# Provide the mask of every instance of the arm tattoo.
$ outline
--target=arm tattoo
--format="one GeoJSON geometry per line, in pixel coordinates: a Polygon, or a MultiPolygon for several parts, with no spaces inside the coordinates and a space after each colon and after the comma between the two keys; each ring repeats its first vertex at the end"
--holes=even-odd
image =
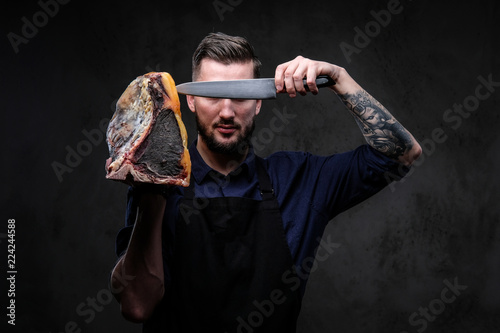
{"type": "Polygon", "coordinates": [[[342,101],[354,116],[367,142],[373,147],[391,158],[396,159],[403,155],[412,148],[413,144],[410,133],[391,115],[387,109],[364,90],[360,90],[354,94],[350,94],[338,95],[342,101]]]}

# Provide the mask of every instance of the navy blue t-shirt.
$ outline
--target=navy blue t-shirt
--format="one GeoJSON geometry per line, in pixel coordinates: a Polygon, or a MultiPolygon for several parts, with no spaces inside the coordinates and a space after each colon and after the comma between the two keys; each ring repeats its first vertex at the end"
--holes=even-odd
{"type": "MultiPolygon", "coordinates": [[[[367,145],[363,145],[352,151],[328,156],[319,156],[304,152],[277,152],[265,159],[265,164],[279,204],[286,236],[293,260],[300,277],[307,281],[308,270],[327,223],[338,214],[368,198],[389,184],[387,174],[396,175],[401,173],[401,165],[367,145]]],[[[211,169],[204,161],[197,150],[195,141],[189,149],[192,165],[191,181],[195,182],[195,196],[204,198],[221,197],[244,197],[261,200],[255,166],[255,155],[252,148],[246,159],[235,171],[225,176],[211,169]]],[[[165,261],[165,283],[169,281],[168,257],[172,255],[172,247],[176,221],[179,213],[179,202],[183,195],[183,187],[174,187],[168,192],[163,224],[163,253],[165,261]]],[[[126,250],[136,216],[137,195],[130,187],[127,200],[126,225],[117,235],[116,246],[117,255],[121,256],[126,250]]]]}

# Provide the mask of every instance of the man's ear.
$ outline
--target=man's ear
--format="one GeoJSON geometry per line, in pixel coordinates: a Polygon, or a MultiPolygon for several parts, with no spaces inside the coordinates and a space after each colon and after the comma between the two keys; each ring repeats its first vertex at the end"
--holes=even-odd
{"type": "Polygon", "coordinates": [[[256,103],[256,115],[258,115],[260,111],[262,104],[262,100],[257,100],[256,103]]]}
{"type": "Polygon", "coordinates": [[[193,112],[195,112],[195,105],[194,96],[190,95],[186,95],[186,97],[189,109],[193,112]]]}

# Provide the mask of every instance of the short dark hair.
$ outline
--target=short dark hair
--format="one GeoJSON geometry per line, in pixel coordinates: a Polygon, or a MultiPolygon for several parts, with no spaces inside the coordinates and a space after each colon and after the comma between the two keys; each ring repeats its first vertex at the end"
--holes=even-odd
{"type": "Polygon", "coordinates": [[[260,74],[261,62],[255,54],[253,48],[246,38],[237,36],[230,36],[220,32],[215,33],[211,33],[202,40],[195,51],[192,58],[192,76],[193,82],[197,78],[200,69],[201,61],[206,58],[214,60],[222,63],[228,65],[232,63],[244,63],[249,61],[253,61],[254,69],[254,78],[259,78],[260,74]]]}

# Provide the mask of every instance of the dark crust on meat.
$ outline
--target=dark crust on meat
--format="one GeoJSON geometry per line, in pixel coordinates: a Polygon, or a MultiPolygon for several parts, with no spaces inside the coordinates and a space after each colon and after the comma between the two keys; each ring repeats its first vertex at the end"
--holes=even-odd
{"type": "Polygon", "coordinates": [[[154,107],[154,111],[155,113],[163,107],[164,101],[163,95],[166,95],[168,98],[168,95],[165,88],[162,83],[161,79],[161,75],[150,75],[149,77],[150,81],[148,83],[148,91],[152,99],[154,107]]]}
{"type": "Polygon", "coordinates": [[[150,133],[140,151],[135,155],[140,157],[135,164],[142,169],[144,173],[151,173],[151,171],[157,175],[164,177],[170,176],[174,177],[181,173],[183,169],[179,164],[179,158],[183,153],[184,149],[182,144],[182,140],[175,116],[173,110],[161,110],[150,133]]]}

